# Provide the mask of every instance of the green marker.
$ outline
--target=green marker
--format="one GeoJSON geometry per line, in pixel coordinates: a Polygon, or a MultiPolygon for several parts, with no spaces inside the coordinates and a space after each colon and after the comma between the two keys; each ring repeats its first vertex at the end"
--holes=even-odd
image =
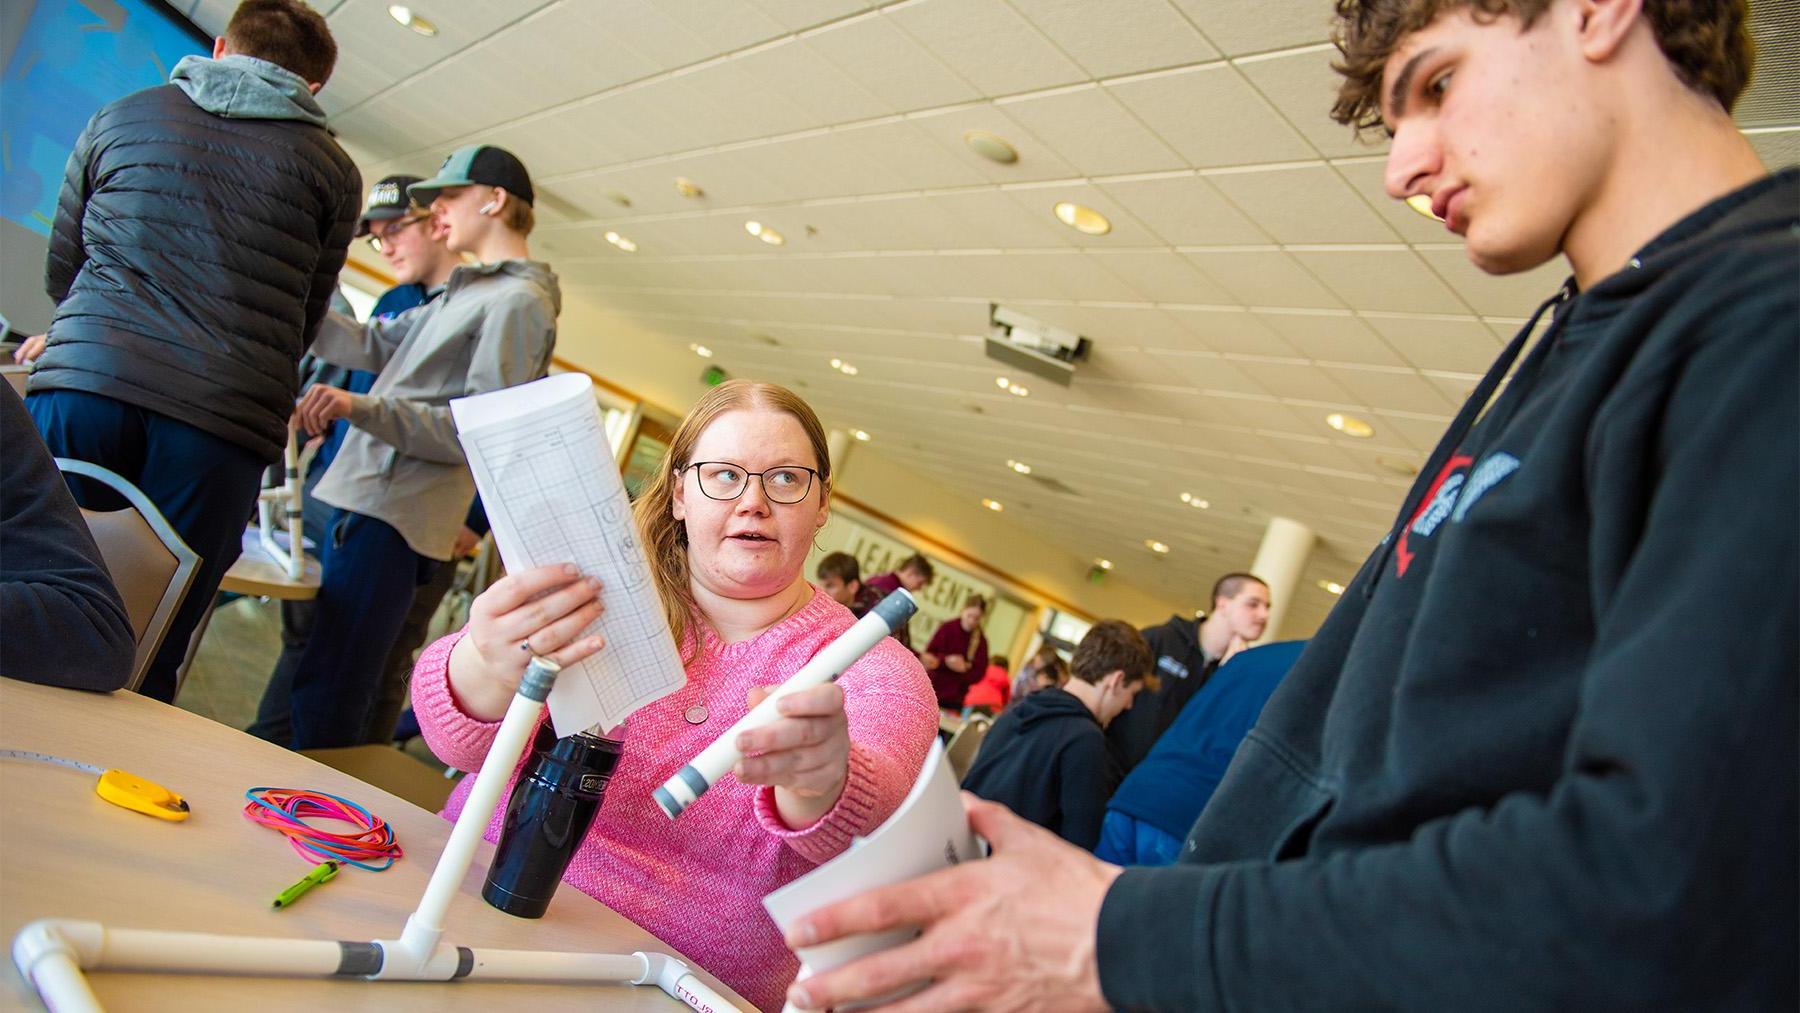
{"type": "Polygon", "coordinates": [[[274,900],[272,906],[278,909],[290,906],[302,895],[316,886],[334,878],[340,867],[340,863],[328,861],[317,866],[298,882],[281,892],[274,900]]]}

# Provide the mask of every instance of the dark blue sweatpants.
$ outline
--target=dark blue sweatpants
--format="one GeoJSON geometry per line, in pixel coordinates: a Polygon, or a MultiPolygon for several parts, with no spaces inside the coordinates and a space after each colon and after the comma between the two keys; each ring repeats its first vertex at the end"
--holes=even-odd
{"type": "Polygon", "coordinates": [[[340,509],[334,511],[322,554],[321,588],[314,602],[311,631],[292,673],[291,745],[295,750],[362,745],[369,715],[381,685],[384,667],[413,602],[415,587],[431,578],[440,563],[415,553],[395,528],[375,518],[340,509]]]}
{"type": "MultiPolygon", "coordinates": [[[[119,474],[143,491],[200,560],[194,579],[138,692],[171,703],[177,691],[177,674],[193,631],[209,609],[221,579],[240,553],[242,535],[254,510],[266,461],[251,450],[167,416],[100,395],[70,389],[31,393],[25,402],[52,455],[91,462],[119,474]]],[[[68,481],[77,503],[92,510],[114,510],[126,504],[103,486],[73,477],[68,481]]]]}

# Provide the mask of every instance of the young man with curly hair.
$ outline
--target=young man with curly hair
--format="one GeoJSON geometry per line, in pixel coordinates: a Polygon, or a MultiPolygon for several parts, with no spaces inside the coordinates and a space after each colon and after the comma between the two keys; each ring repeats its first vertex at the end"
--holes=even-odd
{"type": "Polygon", "coordinates": [[[1729,116],[1752,68],[1743,0],[1338,0],[1336,41],[1343,53],[1339,121],[1392,134],[1385,183],[1395,199],[1425,195],[1480,269],[1505,275],[1563,257],[1573,275],[1500,357],[1440,442],[1397,518],[1251,730],[1173,867],[1122,869],[1097,861],[991,804],[970,804],[971,825],[993,845],[993,857],[828,907],[793,927],[797,945],[903,924],[923,928],[919,940],[796,984],[795,1005],[820,1009],[929,979],[904,1009],[1795,1009],[1797,1002],[1800,556],[1794,506],[1800,499],[1800,171],[1768,176],[1729,116]],[[1705,617],[1724,615],[1744,625],[1730,637],[1708,636],[1705,617]],[[1547,324],[1530,355],[1519,354],[1538,321],[1547,324]]]}

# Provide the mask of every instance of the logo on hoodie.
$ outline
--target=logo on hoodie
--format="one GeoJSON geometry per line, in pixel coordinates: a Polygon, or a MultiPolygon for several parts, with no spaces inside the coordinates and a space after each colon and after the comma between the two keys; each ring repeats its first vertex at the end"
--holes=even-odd
{"type": "Polygon", "coordinates": [[[1411,537],[1430,538],[1444,522],[1460,523],[1479,499],[1518,469],[1522,463],[1515,455],[1496,451],[1469,470],[1473,457],[1457,453],[1448,460],[1402,532],[1395,552],[1396,576],[1403,577],[1416,554],[1409,544],[1411,537]]]}

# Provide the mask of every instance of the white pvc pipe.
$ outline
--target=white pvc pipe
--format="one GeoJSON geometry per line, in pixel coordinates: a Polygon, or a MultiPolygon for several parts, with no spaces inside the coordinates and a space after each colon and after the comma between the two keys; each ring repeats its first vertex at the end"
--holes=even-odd
{"type": "Polygon", "coordinates": [[[777,706],[782,697],[832,681],[887,636],[905,624],[917,607],[907,590],[897,589],[838,637],[824,647],[760,703],[732,725],[652,794],[667,816],[674,819],[743,758],[735,742],[741,733],[770,723],[779,717],[777,706]]]}
{"type": "Polygon", "coordinates": [[[474,965],[467,977],[471,979],[502,979],[637,982],[646,976],[648,966],[641,954],[628,955],[473,948],[474,965]]]}
{"type": "MultiPolygon", "coordinates": [[[[527,684],[533,680],[530,668],[518,692],[514,696],[416,910],[409,917],[399,941],[382,941],[387,963],[421,967],[432,957],[442,933],[446,911],[466,874],[484,830],[511,775],[536,728],[544,704],[542,698],[532,699],[526,695],[527,684]]],[[[534,660],[531,668],[538,668],[541,660],[534,660]]],[[[552,682],[555,671],[546,669],[552,682]]],[[[541,692],[548,693],[547,682],[541,692]]]]}

